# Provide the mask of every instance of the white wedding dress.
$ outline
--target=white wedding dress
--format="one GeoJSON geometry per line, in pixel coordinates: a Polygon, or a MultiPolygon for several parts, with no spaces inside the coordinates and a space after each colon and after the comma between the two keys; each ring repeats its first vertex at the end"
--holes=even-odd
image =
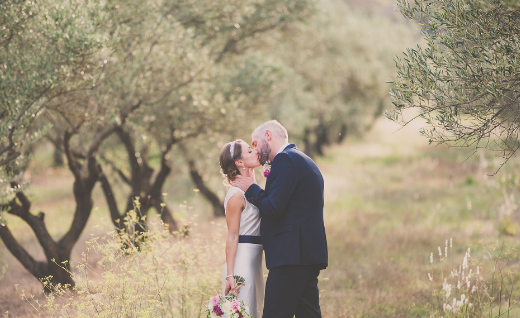
{"type": "MultiPolygon", "coordinates": [[[[237,254],[236,253],[234,275],[242,276],[245,280],[245,285],[240,288],[240,292],[238,298],[243,300],[245,305],[251,310],[248,312],[256,318],[262,318],[262,309],[264,298],[263,256],[263,250],[262,245],[250,243],[238,243],[237,254]]],[[[252,204],[244,198],[246,202],[246,208],[242,211],[240,222],[239,235],[260,236],[260,213],[257,207],[252,204]]],[[[230,187],[225,198],[224,207],[226,208],[229,199],[239,191],[244,196],[244,192],[240,189],[235,187],[230,187]]],[[[227,274],[227,263],[223,271],[223,284],[225,289],[226,282],[225,277],[227,274]]]]}

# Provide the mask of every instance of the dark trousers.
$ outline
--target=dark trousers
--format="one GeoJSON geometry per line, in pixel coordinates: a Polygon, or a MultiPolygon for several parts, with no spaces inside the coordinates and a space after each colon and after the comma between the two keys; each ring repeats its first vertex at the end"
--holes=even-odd
{"type": "Polygon", "coordinates": [[[322,318],[319,303],[319,299],[318,278],[321,266],[317,265],[286,265],[272,268],[269,272],[266,284],[263,318],[294,318],[322,318]]]}

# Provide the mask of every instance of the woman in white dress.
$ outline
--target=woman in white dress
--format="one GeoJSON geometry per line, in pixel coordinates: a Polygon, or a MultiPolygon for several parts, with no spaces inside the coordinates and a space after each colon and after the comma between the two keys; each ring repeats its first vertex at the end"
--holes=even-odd
{"type": "Polygon", "coordinates": [[[244,192],[240,189],[230,185],[237,175],[250,176],[254,168],[260,166],[258,153],[242,140],[237,140],[227,144],[222,148],[219,159],[221,171],[225,178],[224,183],[229,187],[224,203],[228,233],[226,243],[226,263],[223,273],[224,294],[235,292],[236,284],[234,274],[245,278],[245,285],[240,287],[238,296],[250,309],[249,313],[256,318],[261,318],[264,297],[263,256],[263,250],[260,237],[260,214],[258,208],[245,199],[244,192]]]}

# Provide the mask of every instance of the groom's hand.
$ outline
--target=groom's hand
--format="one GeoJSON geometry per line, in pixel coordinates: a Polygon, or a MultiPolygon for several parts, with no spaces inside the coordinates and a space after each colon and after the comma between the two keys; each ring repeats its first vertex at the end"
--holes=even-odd
{"type": "Polygon", "coordinates": [[[232,185],[240,189],[245,192],[248,190],[251,185],[255,183],[255,173],[253,169],[249,169],[249,173],[250,177],[246,177],[239,175],[235,177],[235,181],[233,181],[232,185]]]}
{"type": "Polygon", "coordinates": [[[245,192],[251,185],[255,183],[254,173],[254,169],[249,169],[250,177],[245,177],[241,175],[237,175],[234,181],[233,181],[232,185],[239,188],[245,192]]]}

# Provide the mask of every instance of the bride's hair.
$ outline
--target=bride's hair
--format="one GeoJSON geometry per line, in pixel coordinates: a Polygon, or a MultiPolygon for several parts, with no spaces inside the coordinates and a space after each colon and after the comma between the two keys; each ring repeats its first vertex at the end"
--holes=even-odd
{"type": "Polygon", "coordinates": [[[236,176],[240,173],[239,169],[234,162],[242,158],[242,150],[241,143],[243,140],[238,139],[233,142],[228,143],[224,145],[220,152],[219,161],[222,175],[224,176],[224,184],[229,187],[234,180],[236,176]],[[234,142],[233,155],[232,157],[230,147],[234,142]]]}

